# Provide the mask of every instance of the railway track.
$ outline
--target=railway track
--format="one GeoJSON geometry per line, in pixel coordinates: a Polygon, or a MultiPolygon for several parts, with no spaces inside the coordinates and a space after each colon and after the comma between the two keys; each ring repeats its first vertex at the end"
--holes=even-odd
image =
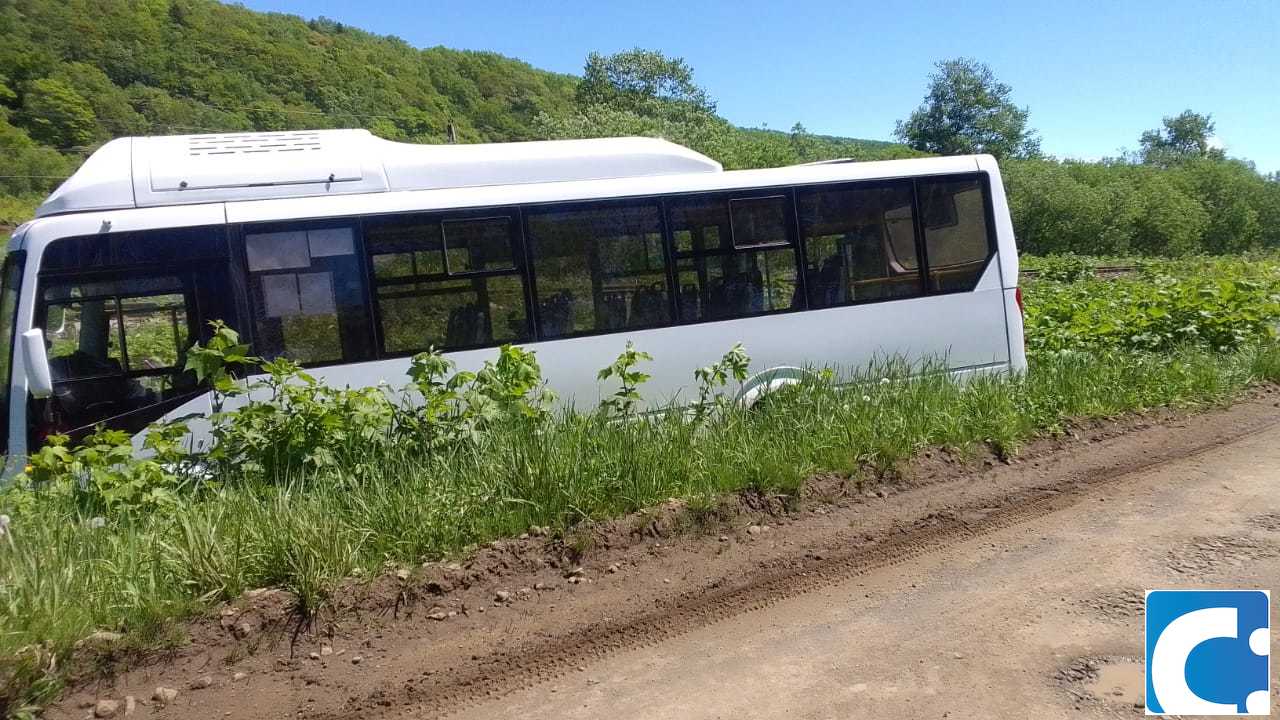
{"type": "MultiPolygon", "coordinates": [[[[1119,265],[1117,266],[1097,266],[1092,269],[1095,276],[1101,278],[1109,278],[1120,277],[1132,274],[1138,272],[1141,268],[1135,265],[1119,265]]],[[[1026,278],[1036,278],[1041,275],[1041,271],[1033,270],[1021,270],[1020,275],[1026,278]]]]}

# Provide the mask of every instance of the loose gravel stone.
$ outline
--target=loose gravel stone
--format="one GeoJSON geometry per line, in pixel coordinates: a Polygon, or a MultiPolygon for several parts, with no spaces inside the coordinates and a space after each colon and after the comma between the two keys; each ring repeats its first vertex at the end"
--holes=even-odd
{"type": "Polygon", "coordinates": [[[210,675],[204,675],[197,678],[191,682],[190,687],[195,690],[210,688],[213,684],[213,677],[210,675]]]}

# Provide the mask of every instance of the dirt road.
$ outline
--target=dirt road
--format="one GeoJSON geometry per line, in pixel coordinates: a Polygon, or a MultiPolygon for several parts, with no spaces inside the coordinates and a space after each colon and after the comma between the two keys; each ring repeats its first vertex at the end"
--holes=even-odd
{"type": "Polygon", "coordinates": [[[653,718],[1071,718],[1081,713],[1131,715],[1141,714],[1143,634],[1140,609],[1143,588],[1199,586],[1273,588],[1280,577],[1280,427],[1210,451],[1137,474],[1130,479],[1098,488],[1073,506],[886,569],[721,622],[649,648],[617,655],[564,679],[472,710],[460,717],[653,718]]]}
{"type": "Polygon", "coordinates": [[[783,511],[779,499],[743,496],[688,531],[691,516],[675,504],[593,528],[574,558],[568,544],[536,536],[501,542],[453,562],[427,563],[406,580],[389,574],[339,597],[341,611],[306,629],[293,624],[278,593],[243,598],[191,628],[192,643],[106,680],[85,682],[45,715],[80,720],[95,699],[136,697],[150,718],[542,717],[569,718],[1008,718],[1141,715],[1142,590],[1154,587],[1273,587],[1280,570],[1280,391],[1268,387],[1232,407],[1188,417],[1168,413],[1073,428],[1066,438],[1039,441],[1008,465],[992,456],[964,459],[930,450],[894,484],[861,487],[844,478],[814,478],[798,510],[783,511]],[[180,691],[166,706],[150,700],[157,685],[180,691]]]}

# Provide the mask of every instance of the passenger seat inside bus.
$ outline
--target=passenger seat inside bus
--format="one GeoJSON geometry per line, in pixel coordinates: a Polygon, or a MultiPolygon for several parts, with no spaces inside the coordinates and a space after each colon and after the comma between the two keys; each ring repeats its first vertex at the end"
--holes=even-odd
{"type": "Polygon", "coordinates": [[[634,293],[631,303],[631,313],[629,321],[629,326],[633,327],[655,325],[663,322],[667,319],[668,311],[666,296],[661,284],[655,283],[640,289],[634,293]]]}
{"type": "Polygon", "coordinates": [[[157,394],[137,381],[126,376],[119,362],[113,358],[99,358],[77,349],[69,355],[50,359],[50,369],[54,384],[54,400],[68,430],[91,424],[131,410],[158,402],[157,394]]]}
{"type": "Polygon", "coordinates": [[[701,296],[697,285],[690,283],[684,285],[681,290],[680,301],[680,313],[682,322],[693,322],[698,320],[701,316],[701,296]]]}
{"type": "Polygon", "coordinates": [[[567,335],[573,332],[573,309],[576,302],[572,292],[565,290],[556,293],[540,303],[539,307],[542,330],[545,335],[552,337],[567,335]]]}
{"type": "Polygon", "coordinates": [[[477,303],[471,303],[453,309],[450,313],[446,329],[446,347],[468,347],[487,343],[489,339],[483,310],[477,303]]]}

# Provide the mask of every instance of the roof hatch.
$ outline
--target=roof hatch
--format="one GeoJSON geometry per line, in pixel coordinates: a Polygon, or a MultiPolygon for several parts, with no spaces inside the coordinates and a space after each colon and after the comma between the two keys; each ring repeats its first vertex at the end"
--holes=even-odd
{"type": "Polygon", "coordinates": [[[264,133],[149,138],[151,158],[151,192],[335,182],[354,182],[362,179],[362,171],[346,143],[328,149],[320,132],[264,133]]]}

